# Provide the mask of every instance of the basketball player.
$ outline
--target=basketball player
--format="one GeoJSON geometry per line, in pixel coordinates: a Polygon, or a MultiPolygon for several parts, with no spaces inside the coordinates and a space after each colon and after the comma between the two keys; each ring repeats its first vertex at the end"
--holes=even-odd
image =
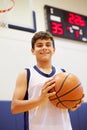
{"type": "MultiPolygon", "coordinates": [[[[51,96],[55,94],[55,92],[49,93],[49,90],[55,86],[55,82],[53,78],[53,77],[56,73],[61,72],[61,69],[57,67],[57,68],[53,66],[52,61],[52,57],[55,52],[55,47],[54,40],[51,34],[48,33],[43,31],[42,31],[35,33],[35,34],[32,39],[31,44],[32,47],[31,48],[32,54],[35,55],[36,59],[36,64],[32,67],[28,68],[30,69],[28,91],[28,100],[24,100],[25,94],[27,90],[27,71],[24,69],[18,76],[16,83],[16,85],[12,100],[11,109],[12,113],[15,114],[28,111],[28,117],[29,129],[27,130],[72,130],[69,114],[67,109],[63,110],[56,107],[49,101],[49,96],[51,96]]],[[[78,108],[77,106],[76,109],[78,108]]]]}

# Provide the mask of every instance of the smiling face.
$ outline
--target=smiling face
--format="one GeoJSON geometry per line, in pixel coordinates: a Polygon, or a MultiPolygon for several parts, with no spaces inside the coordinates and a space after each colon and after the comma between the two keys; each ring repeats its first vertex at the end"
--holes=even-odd
{"type": "Polygon", "coordinates": [[[34,48],[32,48],[32,53],[36,56],[37,62],[50,62],[51,60],[51,58],[55,51],[55,47],[54,49],[52,41],[51,39],[39,39],[37,40],[36,41],[36,42],[34,46],[34,48]]]}

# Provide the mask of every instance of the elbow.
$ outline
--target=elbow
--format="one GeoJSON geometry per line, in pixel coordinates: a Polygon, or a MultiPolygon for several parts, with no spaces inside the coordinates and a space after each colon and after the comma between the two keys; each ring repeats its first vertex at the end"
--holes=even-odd
{"type": "Polygon", "coordinates": [[[11,113],[13,114],[17,114],[17,106],[13,101],[11,104],[11,113]]]}
{"type": "Polygon", "coordinates": [[[12,114],[16,114],[15,110],[13,106],[11,106],[11,112],[12,114]]]}

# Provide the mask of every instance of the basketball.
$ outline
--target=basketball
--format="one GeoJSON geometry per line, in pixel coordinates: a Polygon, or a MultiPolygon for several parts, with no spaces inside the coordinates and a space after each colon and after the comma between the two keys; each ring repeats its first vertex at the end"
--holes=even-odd
{"type": "Polygon", "coordinates": [[[65,109],[66,107],[67,109],[74,108],[76,105],[77,107],[77,104],[81,103],[82,99],[84,96],[83,87],[80,81],[77,76],[71,73],[70,73],[63,72],[59,73],[54,76],[55,82],[55,87],[50,90],[50,92],[56,91],[55,92],[57,93],[53,96],[50,96],[49,99],[53,105],[54,105],[59,108],[65,109]]]}

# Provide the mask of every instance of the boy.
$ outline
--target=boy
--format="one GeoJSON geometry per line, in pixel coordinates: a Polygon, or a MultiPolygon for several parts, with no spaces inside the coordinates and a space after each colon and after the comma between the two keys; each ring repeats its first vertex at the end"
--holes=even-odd
{"type": "Polygon", "coordinates": [[[32,66],[34,67],[28,68],[30,69],[30,73],[29,77],[30,77],[28,89],[28,100],[24,100],[25,95],[27,88],[27,74],[26,70],[25,70],[19,74],[18,79],[17,77],[16,85],[12,101],[11,108],[13,114],[15,114],[28,111],[29,113],[29,130],[72,130],[70,120],[69,114],[67,109],[63,110],[56,107],[49,101],[49,96],[51,96],[55,94],[55,92],[49,93],[49,90],[55,86],[55,82],[53,78],[52,78],[56,73],[61,72],[61,69],[56,69],[52,64],[52,57],[55,52],[55,46],[53,38],[51,34],[47,32],[42,31],[35,33],[35,34],[32,39],[31,46],[32,46],[31,50],[33,55],[35,55],[36,59],[36,65],[32,66]]]}

